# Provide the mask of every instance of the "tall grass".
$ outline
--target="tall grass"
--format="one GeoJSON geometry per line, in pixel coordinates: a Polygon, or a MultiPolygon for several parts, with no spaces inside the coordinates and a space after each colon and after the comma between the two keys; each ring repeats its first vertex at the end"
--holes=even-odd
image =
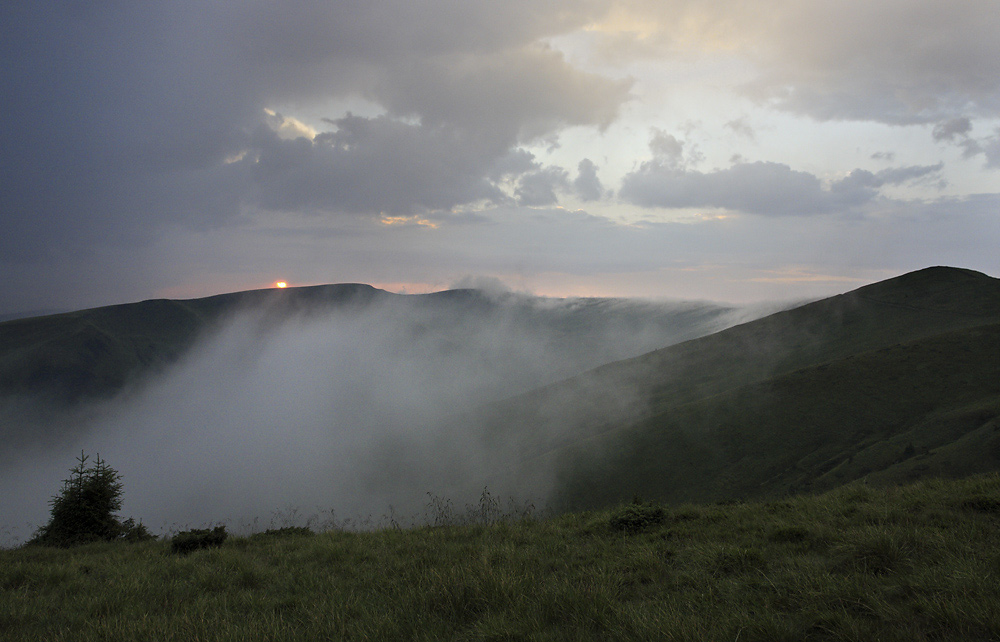
{"type": "Polygon", "coordinates": [[[459,511],[450,524],[404,528],[390,525],[372,532],[331,531],[315,534],[300,528],[277,529],[267,536],[231,537],[220,547],[176,556],[165,541],[131,544],[93,544],[67,550],[34,547],[0,552],[0,640],[273,640],[326,639],[502,640],[651,639],[676,640],[986,640],[1000,638],[1000,476],[990,475],[958,481],[928,481],[888,490],[851,486],[820,496],[759,503],[670,507],[638,528],[621,528],[622,518],[637,513],[634,506],[540,519],[511,515],[504,519],[479,519],[459,511]]]}

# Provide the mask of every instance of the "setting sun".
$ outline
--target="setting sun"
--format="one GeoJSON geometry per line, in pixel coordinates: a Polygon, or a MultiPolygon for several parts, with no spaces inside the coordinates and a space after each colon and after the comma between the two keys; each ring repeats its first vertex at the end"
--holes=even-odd
{"type": "Polygon", "coordinates": [[[287,282],[283,281],[279,281],[275,283],[275,287],[280,288],[286,288],[287,286],[287,282]]]}

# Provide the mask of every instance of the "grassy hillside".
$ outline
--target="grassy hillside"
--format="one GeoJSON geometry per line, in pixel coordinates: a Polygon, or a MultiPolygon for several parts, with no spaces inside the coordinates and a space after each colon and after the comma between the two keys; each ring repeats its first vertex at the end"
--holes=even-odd
{"type": "Polygon", "coordinates": [[[282,290],[258,290],[191,300],[152,300],[34,318],[20,319],[0,323],[0,397],[32,394],[60,404],[111,396],[141,376],[154,373],[176,360],[204,333],[211,331],[222,319],[242,308],[268,306],[277,314],[286,314],[310,308],[361,303],[389,294],[367,286],[344,284],[282,290]]]}
{"type": "Polygon", "coordinates": [[[941,335],[847,357],[736,388],[689,403],[656,405],[641,420],[565,449],[558,456],[563,469],[558,503],[565,507],[602,505],[639,493],[674,502],[774,496],[827,489],[863,477],[885,482],[899,482],[925,475],[959,476],[1000,469],[1000,323],[941,335]]]}
{"type": "Polygon", "coordinates": [[[520,443],[520,474],[529,479],[536,471],[557,468],[556,505],[563,509],[605,506],[637,493],[672,502],[764,497],[828,488],[865,476],[874,481],[898,481],[926,474],[955,476],[1000,469],[1000,435],[994,430],[1000,418],[1000,281],[975,272],[950,268],[930,268],[777,314],[603,368],[491,408],[482,418],[493,440],[520,443]]]}
{"type": "Polygon", "coordinates": [[[567,514],[547,520],[521,520],[358,533],[335,531],[309,536],[258,535],[227,540],[222,547],[177,556],[165,542],[93,545],[65,550],[34,547],[0,552],[0,638],[7,640],[298,640],[302,639],[525,640],[625,639],[778,641],[787,640],[988,640],[1000,637],[1000,584],[1000,476],[988,475],[957,481],[929,481],[883,490],[855,484],[822,495],[761,503],[675,507],[658,514],[652,505],[626,506],[599,512],[567,514]],[[646,518],[625,529],[627,516],[646,518]]]}

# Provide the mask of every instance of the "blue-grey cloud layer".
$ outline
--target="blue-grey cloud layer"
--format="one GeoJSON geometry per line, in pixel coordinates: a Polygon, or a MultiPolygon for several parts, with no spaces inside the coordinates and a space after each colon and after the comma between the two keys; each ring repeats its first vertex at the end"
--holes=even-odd
{"type": "MultiPolygon", "coordinates": [[[[849,233],[860,216],[914,225],[939,239],[941,231],[916,214],[930,207],[955,221],[988,222],[978,204],[996,199],[992,194],[900,203],[891,197],[917,185],[944,185],[952,159],[974,160],[980,167],[1000,169],[1000,14],[991,0],[942,4],[936,0],[844,1],[778,0],[765,12],[741,2],[567,0],[485,3],[450,0],[369,2],[253,0],[239,3],[181,0],[169,3],[0,3],[0,214],[4,230],[0,237],[0,300],[6,308],[101,300],[93,293],[116,288],[123,297],[143,296],[171,284],[193,282],[220,245],[230,264],[214,266],[217,273],[251,273],[265,264],[304,270],[305,257],[330,267],[321,280],[335,280],[344,237],[364,236],[368,270],[356,278],[396,281],[424,278],[406,257],[418,257],[425,267],[450,262],[465,272],[551,268],[586,275],[604,264],[655,270],[667,253],[634,251],[637,236],[610,213],[618,206],[641,212],[697,208],[727,211],[737,223],[681,227],[652,237],[669,246],[677,233],[705,257],[768,226],[742,219],[800,221],[824,215],[831,237],[849,233]],[[652,158],[609,158],[635,152],[609,144],[553,165],[537,144],[555,147],[566,128],[588,129],[596,138],[620,125],[636,98],[636,84],[615,61],[717,54],[719,47],[753,71],[733,93],[769,110],[829,123],[852,121],[906,126],[940,153],[916,160],[888,148],[864,156],[892,165],[881,170],[835,166],[828,175],[765,155],[757,163],[736,156],[728,167],[706,168],[697,148],[663,131],[653,132],[652,158]],[[438,224],[437,235],[408,236],[411,246],[395,247],[396,233],[374,222],[386,217],[438,224]],[[587,34],[590,59],[561,52],[553,39],[587,34]],[[530,208],[593,207],[599,215],[569,216],[550,229],[551,215],[530,208]],[[297,246],[277,255],[287,237],[310,228],[309,252],[297,246]],[[305,111],[324,123],[317,135],[292,119],[305,111]],[[367,106],[356,113],[323,113],[325,107],[347,103],[367,106]],[[630,168],[609,181],[604,167],[630,168]]],[[[721,128],[747,146],[764,144],[767,126],[736,113],[721,128]]],[[[799,247],[771,248],[768,260],[791,261],[799,247]]],[[[932,258],[931,242],[914,237],[910,247],[932,258]]],[[[982,242],[980,226],[954,229],[982,242]]],[[[852,243],[843,241],[843,263],[853,262],[852,243]]]]}
{"type": "Polygon", "coordinates": [[[505,3],[502,9],[451,2],[336,3],[325,2],[179,3],[161,4],[57,4],[8,3],[1,9],[4,129],[0,165],[5,223],[13,233],[3,235],[4,256],[30,256],[103,240],[139,243],[167,223],[207,229],[233,220],[246,206],[279,209],[319,208],[347,212],[405,212],[420,209],[444,209],[479,200],[501,200],[489,179],[490,170],[515,146],[568,125],[607,125],[627,96],[629,84],[574,69],[560,54],[537,43],[537,37],[582,26],[590,15],[587,3],[505,3]],[[374,101],[388,112],[380,117],[347,116],[335,120],[336,131],[311,142],[280,140],[265,127],[265,108],[284,102],[312,103],[352,96],[374,101]]]}

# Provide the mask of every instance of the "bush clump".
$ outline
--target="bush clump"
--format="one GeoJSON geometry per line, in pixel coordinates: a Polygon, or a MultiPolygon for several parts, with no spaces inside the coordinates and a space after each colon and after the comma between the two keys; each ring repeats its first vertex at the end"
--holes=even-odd
{"type": "Polygon", "coordinates": [[[306,526],[286,526],[275,529],[268,529],[261,533],[257,533],[251,536],[251,539],[274,538],[299,537],[307,537],[312,536],[316,533],[306,526]]]}
{"type": "Polygon", "coordinates": [[[210,530],[208,529],[193,529],[177,533],[171,540],[171,548],[174,553],[187,554],[196,550],[201,549],[221,546],[228,536],[224,526],[218,526],[210,530]]]}
{"type": "Polygon", "coordinates": [[[71,469],[71,476],[63,482],[63,486],[59,494],[50,499],[51,510],[49,523],[39,529],[27,544],[66,547],[98,541],[141,541],[155,538],[145,526],[130,518],[123,521],[114,513],[121,509],[123,488],[120,474],[97,455],[93,464],[88,465],[88,456],[81,452],[77,465],[71,469]]]}
{"type": "Polygon", "coordinates": [[[666,512],[662,506],[642,502],[639,498],[635,498],[632,503],[624,505],[612,513],[609,523],[613,529],[629,533],[635,533],[664,522],[666,518],[666,512]]]}

